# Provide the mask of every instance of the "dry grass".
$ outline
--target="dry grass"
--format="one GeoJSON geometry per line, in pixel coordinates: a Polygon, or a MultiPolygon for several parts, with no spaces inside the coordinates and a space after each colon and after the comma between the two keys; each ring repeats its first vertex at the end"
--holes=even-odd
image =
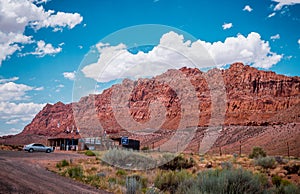
{"type": "MultiPolygon", "coordinates": [[[[108,165],[100,159],[106,152],[95,152],[96,156],[90,157],[86,159],[79,159],[72,161],[69,166],[58,168],[56,167],[56,163],[53,163],[48,166],[48,169],[63,175],[66,170],[71,166],[81,166],[83,170],[83,175],[85,178],[80,181],[106,190],[115,193],[125,193],[126,191],[125,181],[127,176],[138,175],[139,177],[147,179],[146,187],[151,187],[153,186],[155,179],[163,171],[157,168],[143,171],[131,170],[122,169],[108,165]],[[93,177],[99,177],[94,180],[93,177]],[[94,182],[98,180],[98,183],[94,182]]],[[[198,155],[184,154],[184,157],[188,159],[192,157],[195,162],[195,166],[186,170],[192,174],[196,174],[200,171],[207,169],[206,164],[211,163],[213,169],[220,169],[224,168],[224,163],[231,163],[233,168],[237,168],[241,167],[245,169],[249,170],[255,173],[261,173],[266,175],[270,181],[272,176],[277,175],[282,176],[284,172],[283,166],[296,164],[300,165],[300,161],[296,159],[292,159],[286,164],[280,164],[276,163],[276,167],[273,169],[267,169],[267,170],[255,165],[253,159],[250,159],[246,156],[226,155],[218,156],[208,155],[200,156],[198,155]]],[[[290,175],[284,174],[283,178],[291,182],[298,184],[300,184],[300,177],[296,175],[290,175]]],[[[146,191],[146,188],[143,188],[142,191],[146,191]]]]}

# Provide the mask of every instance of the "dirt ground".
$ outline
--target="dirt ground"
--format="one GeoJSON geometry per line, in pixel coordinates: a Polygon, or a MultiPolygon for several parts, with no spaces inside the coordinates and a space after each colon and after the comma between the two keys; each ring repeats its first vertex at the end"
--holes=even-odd
{"type": "Polygon", "coordinates": [[[64,159],[75,159],[87,157],[81,154],[66,152],[42,153],[40,152],[30,153],[23,151],[6,151],[0,150],[0,193],[6,194],[11,193],[42,193],[44,194],[57,193],[107,193],[106,191],[98,190],[95,188],[81,183],[46,170],[46,166],[51,162],[60,161],[64,159]]]}

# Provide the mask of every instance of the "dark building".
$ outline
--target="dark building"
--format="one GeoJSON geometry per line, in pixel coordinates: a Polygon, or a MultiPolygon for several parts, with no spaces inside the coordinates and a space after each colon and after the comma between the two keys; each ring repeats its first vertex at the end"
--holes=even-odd
{"type": "Polygon", "coordinates": [[[128,140],[124,140],[127,138],[122,137],[118,137],[120,138],[111,138],[112,140],[117,141],[118,141],[120,146],[121,144],[123,148],[124,147],[130,149],[136,150],[140,150],[140,141],[138,140],[128,138],[126,139],[128,140]]]}

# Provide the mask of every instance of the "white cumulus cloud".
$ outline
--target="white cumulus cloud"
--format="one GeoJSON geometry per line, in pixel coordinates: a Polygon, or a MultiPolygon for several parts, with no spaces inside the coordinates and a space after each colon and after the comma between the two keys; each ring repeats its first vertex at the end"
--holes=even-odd
{"type": "Polygon", "coordinates": [[[26,103],[3,102],[0,102],[0,119],[4,120],[8,120],[5,122],[8,124],[15,124],[19,122],[22,122],[31,120],[45,105],[46,104],[37,104],[32,102],[26,103]]]}
{"type": "Polygon", "coordinates": [[[288,6],[296,4],[300,4],[300,0],[272,0],[272,1],[277,3],[275,7],[274,6],[274,11],[276,11],[281,10],[283,6],[288,6]]]}
{"type": "Polygon", "coordinates": [[[246,5],[243,9],[243,11],[246,11],[251,12],[253,9],[248,5],[246,5]]]}
{"type": "Polygon", "coordinates": [[[255,67],[259,67],[268,69],[269,68],[276,64],[281,60],[283,56],[272,52],[268,41],[262,40],[260,35],[255,32],[251,32],[248,36],[244,36],[240,34],[235,37],[229,37],[223,42],[218,41],[218,42],[211,43],[203,42],[203,43],[215,60],[217,64],[230,64],[235,62],[240,61],[247,64],[251,64],[255,67]]]}
{"type": "Polygon", "coordinates": [[[17,84],[13,82],[6,82],[8,83],[0,84],[0,101],[5,101],[18,100],[22,100],[24,97],[26,92],[34,89],[33,87],[22,84],[17,84]]]}
{"type": "Polygon", "coordinates": [[[15,81],[19,79],[19,77],[13,77],[11,78],[6,78],[0,79],[0,84],[4,83],[11,82],[15,81]]]}
{"type": "Polygon", "coordinates": [[[223,30],[229,29],[233,27],[233,24],[231,23],[224,23],[222,26],[223,30]]]}
{"type": "Polygon", "coordinates": [[[220,41],[211,43],[199,40],[193,42],[189,40],[185,41],[183,36],[172,31],[163,35],[160,40],[159,44],[150,51],[146,53],[140,51],[135,54],[130,53],[125,45],[121,43],[117,45],[112,45],[105,43],[100,43],[95,46],[100,54],[97,62],[87,65],[81,70],[85,76],[93,79],[99,82],[106,82],[117,79],[128,77],[132,78],[147,77],[151,77],[162,73],[169,69],[178,69],[185,66],[190,67],[198,67],[203,68],[217,66],[219,67],[239,61],[256,67],[269,68],[279,62],[283,56],[272,52],[268,41],[262,40],[260,35],[254,31],[246,36],[240,34],[235,37],[229,37],[223,42],[220,41]]]}
{"type": "Polygon", "coordinates": [[[42,87],[34,87],[23,84],[19,84],[12,82],[20,79],[17,77],[11,77],[13,78],[0,79],[0,118],[1,122],[11,125],[16,124],[24,124],[24,122],[27,122],[33,118],[37,112],[41,110],[44,104],[40,104],[32,102],[21,102],[22,101],[27,101],[31,98],[25,94],[30,91],[39,91],[45,89],[42,87]]]}
{"type": "Polygon", "coordinates": [[[75,80],[75,73],[77,72],[64,72],[63,74],[64,78],[71,80],[75,80]]]}
{"type": "Polygon", "coordinates": [[[11,55],[18,51],[22,51],[22,45],[36,42],[31,37],[24,35],[25,28],[30,27],[38,31],[41,28],[45,28],[50,27],[57,30],[61,30],[65,27],[71,29],[77,25],[82,22],[83,18],[77,13],[71,13],[57,12],[53,10],[45,10],[42,4],[47,2],[47,0],[1,0],[0,3],[0,66],[3,61],[8,59],[11,55]]]}
{"type": "Polygon", "coordinates": [[[278,34],[274,35],[269,38],[274,41],[275,40],[280,39],[280,35],[278,34]]]}
{"type": "Polygon", "coordinates": [[[46,55],[54,55],[62,51],[62,48],[60,47],[54,48],[52,44],[48,43],[47,44],[42,40],[41,40],[37,42],[37,47],[34,52],[28,53],[29,54],[36,55],[42,57],[46,55]]]}

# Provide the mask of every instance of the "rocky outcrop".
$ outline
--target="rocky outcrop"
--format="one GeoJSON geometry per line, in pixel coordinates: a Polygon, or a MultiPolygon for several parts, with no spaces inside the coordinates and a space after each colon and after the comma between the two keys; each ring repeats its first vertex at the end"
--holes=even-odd
{"type": "MultiPolygon", "coordinates": [[[[150,123],[148,128],[154,127],[171,130],[184,126],[194,125],[205,126],[213,124],[212,117],[215,117],[214,123],[224,125],[267,125],[268,123],[282,123],[291,122],[286,118],[277,115],[299,104],[300,104],[300,78],[281,75],[268,71],[262,71],[240,63],[235,63],[225,70],[220,70],[214,69],[204,73],[197,69],[189,68],[184,68],[180,69],[180,79],[185,79],[189,80],[193,87],[194,91],[190,92],[181,92],[188,88],[187,83],[172,78],[178,77],[178,71],[171,70],[159,76],[149,79],[141,79],[134,81],[125,79],[122,84],[116,85],[106,90],[101,94],[87,96],[81,98],[79,102],[68,104],[64,104],[60,102],[53,105],[47,104],[36,116],[30,124],[25,127],[23,134],[33,134],[50,136],[54,136],[65,131],[68,127],[70,130],[77,129],[89,131],[103,129],[110,133],[114,133],[122,131],[126,127],[128,123],[134,123],[131,129],[136,130],[146,126],[150,123]],[[190,120],[189,121],[185,110],[192,111],[196,110],[198,119],[190,120]],[[119,97],[124,100],[125,105],[121,107],[121,102],[117,103],[113,101],[119,97]],[[197,102],[197,106],[189,107],[191,102],[196,96],[197,102]],[[276,120],[271,119],[276,116],[276,120]]],[[[300,115],[294,115],[297,119],[300,115]]]]}
{"type": "Polygon", "coordinates": [[[35,117],[30,124],[26,126],[22,132],[22,134],[31,134],[47,136],[55,136],[66,131],[66,130],[70,130],[74,129],[75,130],[76,125],[75,125],[72,107],[72,104],[67,104],[67,105],[61,102],[57,102],[57,103],[53,105],[49,104],[46,105],[35,117]]]}

